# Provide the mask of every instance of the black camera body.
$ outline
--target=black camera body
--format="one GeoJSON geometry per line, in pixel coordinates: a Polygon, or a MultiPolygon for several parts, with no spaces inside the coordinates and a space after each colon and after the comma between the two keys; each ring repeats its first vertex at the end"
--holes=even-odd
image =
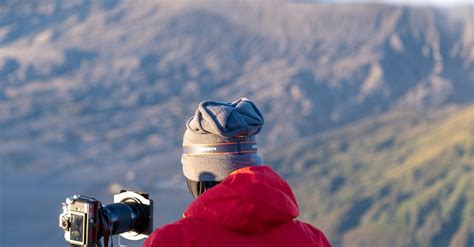
{"type": "Polygon", "coordinates": [[[59,217],[59,226],[65,231],[64,236],[65,240],[73,246],[83,246],[92,247],[101,246],[100,240],[103,236],[105,245],[107,247],[108,238],[113,235],[119,234],[123,237],[130,240],[139,240],[147,237],[153,230],[153,200],[149,199],[148,195],[144,193],[123,190],[121,193],[114,195],[114,204],[104,205],[99,201],[93,198],[85,196],[77,195],[67,198],[65,203],[63,203],[63,211],[59,217]]]}

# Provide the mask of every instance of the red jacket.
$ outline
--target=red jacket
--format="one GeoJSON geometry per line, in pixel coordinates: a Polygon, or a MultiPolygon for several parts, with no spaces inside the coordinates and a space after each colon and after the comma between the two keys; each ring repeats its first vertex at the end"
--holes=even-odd
{"type": "Polygon", "coordinates": [[[294,219],[299,213],[297,202],[287,182],[268,166],[251,166],[234,171],[220,184],[208,190],[193,201],[184,214],[184,218],[174,223],[163,226],[155,230],[145,242],[144,247],[180,246],[233,247],[253,247],[262,246],[277,247],[281,246],[302,247],[307,246],[326,247],[331,246],[324,234],[319,230],[311,225],[294,219]]]}

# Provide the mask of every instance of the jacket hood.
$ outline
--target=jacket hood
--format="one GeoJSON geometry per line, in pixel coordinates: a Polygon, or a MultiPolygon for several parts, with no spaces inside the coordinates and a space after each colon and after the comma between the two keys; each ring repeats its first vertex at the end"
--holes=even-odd
{"type": "Polygon", "coordinates": [[[258,234],[275,228],[292,220],[299,215],[299,209],[295,198],[289,186],[286,181],[268,166],[250,166],[234,171],[224,180],[219,184],[203,193],[194,201],[193,201],[184,214],[185,217],[197,217],[222,226],[233,231],[258,234]]]}

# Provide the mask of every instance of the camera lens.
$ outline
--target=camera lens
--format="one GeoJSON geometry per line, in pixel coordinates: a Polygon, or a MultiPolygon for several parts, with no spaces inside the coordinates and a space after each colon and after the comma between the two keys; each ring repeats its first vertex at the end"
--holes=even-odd
{"type": "Polygon", "coordinates": [[[149,206],[138,203],[131,201],[127,201],[129,202],[116,203],[104,206],[104,212],[108,219],[111,224],[112,230],[112,234],[118,234],[129,231],[134,231],[140,233],[144,231],[148,225],[149,221],[148,215],[145,212],[149,206]]]}

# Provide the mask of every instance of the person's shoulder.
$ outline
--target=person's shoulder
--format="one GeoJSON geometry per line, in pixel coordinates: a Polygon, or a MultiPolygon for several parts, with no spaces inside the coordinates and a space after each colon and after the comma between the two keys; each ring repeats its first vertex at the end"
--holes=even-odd
{"type": "Polygon", "coordinates": [[[153,231],[152,233],[143,244],[143,247],[148,247],[171,246],[182,246],[182,243],[179,243],[179,241],[182,241],[181,235],[186,231],[185,228],[187,228],[188,220],[182,219],[177,221],[160,227],[153,231]]]}
{"type": "Polygon", "coordinates": [[[319,229],[308,223],[303,222],[301,221],[295,220],[294,222],[298,224],[305,232],[315,242],[319,243],[319,246],[328,247],[332,246],[331,245],[329,241],[323,232],[319,229]]]}

